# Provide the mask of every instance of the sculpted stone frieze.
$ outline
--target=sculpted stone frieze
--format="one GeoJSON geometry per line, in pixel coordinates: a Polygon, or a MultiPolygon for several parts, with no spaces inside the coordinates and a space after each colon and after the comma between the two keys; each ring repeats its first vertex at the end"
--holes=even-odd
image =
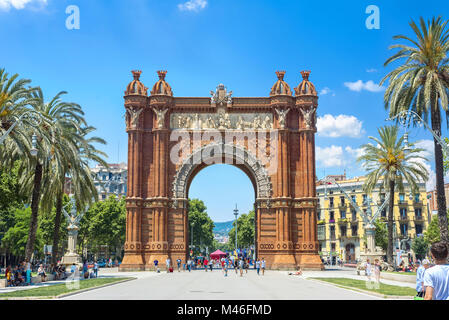
{"type": "Polygon", "coordinates": [[[221,130],[224,129],[247,130],[260,129],[264,129],[268,130],[273,128],[273,117],[271,113],[235,113],[219,112],[217,113],[197,113],[193,114],[181,113],[174,113],[170,115],[170,125],[171,129],[190,129],[194,130],[215,129],[221,130]]]}

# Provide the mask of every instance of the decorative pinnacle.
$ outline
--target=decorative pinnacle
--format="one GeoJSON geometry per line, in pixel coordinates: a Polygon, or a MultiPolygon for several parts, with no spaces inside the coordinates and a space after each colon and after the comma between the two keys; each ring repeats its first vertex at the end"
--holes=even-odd
{"type": "Polygon", "coordinates": [[[309,76],[311,72],[310,70],[308,71],[302,71],[300,72],[303,78],[303,80],[308,81],[309,76]]]}
{"type": "Polygon", "coordinates": [[[133,70],[132,72],[134,79],[135,80],[139,80],[140,78],[140,74],[141,76],[142,71],[138,70],[133,70]]]}
{"type": "Polygon", "coordinates": [[[167,73],[168,72],[164,70],[161,70],[157,71],[157,73],[158,75],[160,80],[165,80],[165,77],[167,73]]]}
{"type": "Polygon", "coordinates": [[[282,81],[286,72],[284,71],[276,71],[276,76],[277,74],[278,79],[282,81]]]}

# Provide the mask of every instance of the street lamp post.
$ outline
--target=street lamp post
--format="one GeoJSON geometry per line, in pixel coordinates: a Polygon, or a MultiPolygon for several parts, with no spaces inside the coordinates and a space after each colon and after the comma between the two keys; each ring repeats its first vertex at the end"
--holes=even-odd
{"type": "Polygon", "coordinates": [[[237,252],[237,222],[238,212],[239,212],[237,208],[237,204],[236,203],[236,208],[232,211],[234,211],[235,219],[235,250],[237,255],[238,255],[237,252]]]}
{"type": "Polygon", "coordinates": [[[193,231],[194,223],[192,223],[191,228],[191,249],[193,253],[193,231]]]}

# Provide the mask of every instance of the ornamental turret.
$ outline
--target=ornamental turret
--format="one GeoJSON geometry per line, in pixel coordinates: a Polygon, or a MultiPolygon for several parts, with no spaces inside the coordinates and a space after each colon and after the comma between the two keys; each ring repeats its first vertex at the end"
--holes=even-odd
{"type": "Polygon", "coordinates": [[[278,78],[278,80],[273,86],[270,93],[270,98],[271,96],[282,95],[286,95],[291,96],[292,92],[289,86],[283,79],[286,72],[284,71],[276,71],[276,74],[278,78]]]}
{"type": "Polygon", "coordinates": [[[171,88],[169,84],[165,81],[165,77],[167,73],[167,71],[159,70],[161,71],[157,71],[159,78],[160,79],[156,82],[151,91],[151,96],[158,95],[173,96],[173,93],[171,88]]]}
{"type": "Polygon", "coordinates": [[[148,90],[140,80],[140,76],[142,72],[143,71],[137,70],[133,70],[132,72],[134,80],[128,84],[127,88],[125,92],[125,96],[132,95],[140,95],[147,96],[147,90],[148,90]]]}

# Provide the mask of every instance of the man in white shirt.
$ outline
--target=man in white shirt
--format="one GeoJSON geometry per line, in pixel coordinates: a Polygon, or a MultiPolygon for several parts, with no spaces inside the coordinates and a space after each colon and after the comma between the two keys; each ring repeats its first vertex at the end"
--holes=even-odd
{"type": "Polygon", "coordinates": [[[425,271],[430,267],[430,263],[428,259],[424,259],[422,262],[422,263],[417,270],[416,283],[417,296],[420,297],[424,297],[424,286],[423,286],[425,271]]]}
{"type": "Polygon", "coordinates": [[[167,258],[166,260],[166,264],[167,274],[169,271],[171,261],[170,258],[167,258]]]}
{"type": "Polygon", "coordinates": [[[424,278],[425,300],[449,300],[449,265],[447,262],[448,248],[444,242],[440,241],[441,242],[434,243],[431,247],[431,254],[436,264],[436,265],[430,268],[425,271],[424,278]]]}

